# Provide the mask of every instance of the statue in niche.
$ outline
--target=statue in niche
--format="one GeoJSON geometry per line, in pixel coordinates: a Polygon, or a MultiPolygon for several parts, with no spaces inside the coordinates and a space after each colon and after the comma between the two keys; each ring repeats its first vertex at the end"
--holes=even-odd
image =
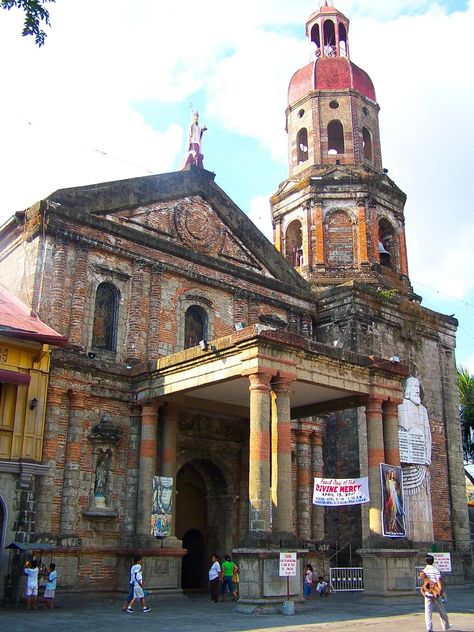
{"type": "Polygon", "coordinates": [[[433,542],[433,527],[430,482],[430,473],[432,441],[427,408],[422,404],[421,397],[420,381],[415,377],[411,376],[406,380],[403,403],[398,407],[399,425],[400,458],[402,466],[405,503],[407,534],[410,539],[422,542],[433,542]]]}
{"type": "Polygon", "coordinates": [[[99,450],[96,466],[94,489],[95,507],[104,509],[107,508],[106,499],[107,499],[109,476],[110,465],[112,454],[111,449],[105,450],[107,451],[99,450]]]}

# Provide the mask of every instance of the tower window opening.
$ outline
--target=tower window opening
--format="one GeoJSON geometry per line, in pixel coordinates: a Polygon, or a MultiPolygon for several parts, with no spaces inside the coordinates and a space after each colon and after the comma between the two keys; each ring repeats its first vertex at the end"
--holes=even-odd
{"type": "Polygon", "coordinates": [[[324,56],[329,57],[335,56],[335,43],[336,45],[335,27],[334,22],[331,19],[325,20],[323,27],[324,43],[324,56]]]}
{"type": "Polygon", "coordinates": [[[316,57],[320,57],[321,48],[321,44],[320,31],[319,24],[315,23],[317,24],[314,24],[311,30],[311,42],[315,43],[316,49],[316,57]]]}
{"type": "Polygon", "coordinates": [[[297,146],[297,164],[300,164],[308,160],[308,134],[306,128],[302,128],[298,131],[296,140],[297,146]]]}
{"type": "Polygon", "coordinates": [[[342,22],[339,25],[339,52],[340,56],[347,57],[348,53],[347,48],[347,31],[345,26],[342,22]]]}
{"type": "Polygon", "coordinates": [[[344,130],[343,126],[341,122],[337,120],[332,120],[328,125],[328,154],[331,155],[344,154],[345,150],[344,143],[344,130]]]}
{"type": "Polygon", "coordinates": [[[198,345],[201,340],[207,340],[208,334],[208,320],[207,315],[203,308],[193,305],[188,308],[185,314],[185,322],[184,345],[185,349],[198,345]]]}
{"type": "Polygon", "coordinates": [[[333,100],[329,103],[329,107],[332,109],[338,109],[339,107],[339,102],[335,100],[333,100]]]}
{"type": "Polygon", "coordinates": [[[96,292],[93,325],[92,346],[101,349],[111,351],[116,351],[117,328],[120,298],[120,292],[113,284],[105,282],[98,285],[96,292]]]}
{"type": "Polygon", "coordinates": [[[299,267],[303,265],[302,231],[302,226],[300,220],[293,220],[288,226],[286,231],[285,246],[285,255],[288,262],[295,267],[299,267]]]}
{"type": "Polygon", "coordinates": [[[381,218],[378,224],[378,248],[380,264],[383,266],[396,270],[397,248],[395,230],[392,224],[387,219],[381,218]]]}
{"type": "Polygon", "coordinates": [[[369,111],[367,107],[365,105],[362,109],[364,115],[367,116],[369,115],[369,111]]]}
{"type": "Polygon", "coordinates": [[[305,112],[305,110],[304,109],[300,109],[298,112],[298,117],[301,118],[304,116],[305,112]]]}
{"type": "Polygon", "coordinates": [[[363,151],[364,155],[364,159],[373,162],[373,154],[372,137],[370,131],[365,127],[362,128],[363,151]]]}

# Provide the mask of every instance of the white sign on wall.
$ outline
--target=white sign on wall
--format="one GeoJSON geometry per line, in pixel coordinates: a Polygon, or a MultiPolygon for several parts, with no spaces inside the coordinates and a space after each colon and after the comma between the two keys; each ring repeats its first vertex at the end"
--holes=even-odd
{"type": "Polygon", "coordinates": [[[431,553],[434,558],[434,565],[439,569],[441,573],[448,573],[452,571],[451,559],[451,555],[448,551],[447,553],[431,553]]]}
{"type": "Polygon", "coordinates": [[[297,572],[297,552],[282,552],[280,554],[279,577],[285,577],[296,576],[297,572]]]}

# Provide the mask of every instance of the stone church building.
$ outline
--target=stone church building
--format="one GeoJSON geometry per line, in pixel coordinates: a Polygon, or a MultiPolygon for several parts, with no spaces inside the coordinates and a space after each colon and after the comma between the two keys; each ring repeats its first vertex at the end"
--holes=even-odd
{"type": "MultiPolygon", "coordinates": [[[[348,18],[326,2],[307,21],[306,30],[315,58],[291,77],[286,114],[289,172],[271,199],[274,234],[273,246],[214,181],[214,175],[202,167],[198,133],[183,171],[60,190],[13,217],[0,231],[0,280],[30,305],[44,322],[68,339],[68,347],[52,350],[41,463],[47,470],[37,480],[29,541],[54,544],[61,588],[85,591],[124,588],[131,556],[142,553],[148,587],[170,593],[204,586],[211,552],[233,555],[241,568],[241,607],[255,608],[281,602],[287,586],[278,576],[279,551],[297,551],[300,569],[304,559],[315,560],[316,567],[337,553],[341,565],[363,565],[367,593],[398,596],[414,589],[415,565],[431,547],[452,553],[454,578],[463,580],[471,566],[459,422],[455,356],[456,320],[425,308],[410,285],[404,227],[404,195],[383,168],[376,96],[371,78],[351,61],[348,18]],[[370,503],[348,507],[321,507],[312,504],[313,478],[369,478],[370,503]],[[387,534],[380,464],[403,469],[406,532],[387,534]],[[414,415],[420,413],[428,436],[416,431],[418,453],[411,457],[399,441],[410,434],[406,383],[418,390],[414,415]]],[[[289,584],[296,599],[302,592],[299,576],[289,584]]]]}

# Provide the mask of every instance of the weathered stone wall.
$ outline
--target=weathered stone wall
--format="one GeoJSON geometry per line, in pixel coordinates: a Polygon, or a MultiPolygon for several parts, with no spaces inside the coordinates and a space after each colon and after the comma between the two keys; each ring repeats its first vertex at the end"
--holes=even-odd
{"type": "MultiPolygon", "coordinates": [[[[435,540],[453,544],[459,550],[466,550],[468,539],[466,511],[462,486],[462,458],[456,401],[454,344],[455,338],[456,321],[433,312],[396,296],[388,299],[376,291],[355,285],[347,288],[339,288],[325,293],[320,303],[320,316],[317,326],[317,338],[330,344],[337,339],[347,348],[382,357],[399,356],[401,361],[409,364],[411,373],[420,379],[424,393],[424,403],[428,410],[433,440],[431,473],[433,478],[432,499],[435,540]]],[[[334,457],[328,450],[327,467],[341,466],[339,460],[346,463],[346,471],[357,468],[356,453],[346,450],[346,443],[357,442],[356,414],[348,413],[353,416],[354,423],[343,425],[340,414],[331,420],[333,425],[343,427],[346,440],[342,446],[342,458],[333,434],[334,457]]]]}

